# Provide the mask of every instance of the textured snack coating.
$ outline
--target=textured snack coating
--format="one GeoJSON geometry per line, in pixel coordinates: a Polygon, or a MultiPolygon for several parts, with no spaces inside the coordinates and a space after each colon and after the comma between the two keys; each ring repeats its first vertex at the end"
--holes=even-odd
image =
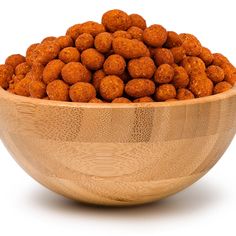
{"type": "Polygon", "coordinates": [[[48,84],[46,90],[46,92],[50,100],[63,101],[68,101],[69,99],[69,87],[66,83],[61,80],[54,80],[54,81],[48,84]]]}
{"type": "Polygon", "coordinates": [[[123,57],[117,54],[112,54],[114,55],[110,55],[105,61],[103,67],[104,72],[108,75],[122,75],[124,72],[126,67],[126,63],[123,57]]]}

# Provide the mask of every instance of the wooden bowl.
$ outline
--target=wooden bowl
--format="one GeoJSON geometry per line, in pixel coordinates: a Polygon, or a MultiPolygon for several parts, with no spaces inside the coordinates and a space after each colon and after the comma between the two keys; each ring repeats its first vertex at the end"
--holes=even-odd
{"type": "Polygon", "coordinates": [[[0,89],[0,129],[1,139],[14,158],[26,172],[42,184],[52,190],[69,198],[89,203],[105,205],[132,205],[145,203],[160,199],[173,194],[189,186],[201,177],[217,162],[229,145],[236,132],[236,87],[224,93],[203,98],[185,101],[138,104],[87,104],[50,101],[17,96],[0,89]]]}

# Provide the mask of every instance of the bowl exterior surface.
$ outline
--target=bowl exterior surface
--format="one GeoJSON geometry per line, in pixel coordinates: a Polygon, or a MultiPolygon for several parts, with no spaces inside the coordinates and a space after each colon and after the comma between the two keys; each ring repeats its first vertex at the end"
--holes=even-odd
{"type": "Polygon", "coordinates": [[[231,96],[226,95],[219,99],[210,99],[205,102],[174,102],[169,105],[154,106],[150,104],[129,106],[125,105],[112,106],[76,105],[59,104],[48,101],[37,101],[33,99],[19,97],[15,95],[9,95],[0,91],[0,129],[1,139],[9,151],[22,168],[40,183],[52,190],[69,198],[89,203],[107,205],[131,205],[140,204],[160,199],[180,191],[193,183],[206,173],[220,158],[232,140],[236,130],[236,98],[235,93],[231,96]]]}

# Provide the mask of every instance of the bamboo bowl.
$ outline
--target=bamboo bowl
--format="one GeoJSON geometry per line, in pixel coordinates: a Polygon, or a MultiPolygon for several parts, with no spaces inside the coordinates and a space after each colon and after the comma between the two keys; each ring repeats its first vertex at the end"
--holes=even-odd
{"type": "Polygon", "coordinates": [[[132,205],[145,203],[160,199],[173,194],[189,186],[205,174],[219,159],[232,141],[236,131],[236,86],[231,90],[221,94],[193,100],[164,103],[128,104],[89,104],[57,102],[23,97],[11,94],[0,88],[0,133],[2,141],[14,158],[25,171],[44,186],[60,194],[72,199],[95,204],[108,205],[132,205]]]}

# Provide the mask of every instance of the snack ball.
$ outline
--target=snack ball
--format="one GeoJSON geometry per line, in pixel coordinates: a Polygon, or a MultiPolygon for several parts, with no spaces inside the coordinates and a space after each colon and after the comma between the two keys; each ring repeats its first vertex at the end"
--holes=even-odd
{"type": "Polygon", "coordinates": [[[114,52],[122,56],[126,59],[132,59],[141,57],[146,56],[148,49],[144,43],[136,39],[130,39],[118,37],[113,39],[113,43],[112,44],[114,52]]]}
{"type": "Polygon", "coordinates": [[[104,102],[100,99],[96,98],[92,98],[89,102],[90,103],[102,103],[104,102]]]}
{"type": "Polygon", "coordinates": [[[133,26],[129,28],[127,32],[131,35],[132,38],[135,39],[142,41],[143,39],[143,31],[142,29],[135,26],[133,26]]]}
{"type": "Polygon", "coordinates": [[[25,78],[21,80],[17,83],[16,82],[14,90],[15,94],[28,97],[30,96],[29,87],[29,86],[32,81],[30,78],[25,77],[25,78]]]}
{"type": "Polygon", "coordinates": [[[43,74],[43,82],[46,84],[48,84],[55,80],[60,79],[62,69],[65,65],[62,61],[58,59],[55,59],[48,63],[44,69],[43,74]]]}
{"type": "Polygon", "coordinates": [[[70,87],[69,93],[70,99],[74,102],[88,102],[92,99],[96,98],[96,91],[93,85],[89,83],[83,82],[78,82],[76,83],[70,87]]]}
{"type": "Polygon", "coordinates": [[[78,50],[76,48],[72,47],[67,47],[63,49],[62,49],[59,54],[59,59],[63,62],[67,64],[67,63],[72,62],[76,62],[80,61],[80,54],[78,50]]]}
{"type": "Polygon", "coordinates": [[[112,43],[113,37],[110,33],[106,32],[104,32],[99,34],[98,34],[95,39],[94,44],[95,48],[101,53],[108,53],[111,49],[112,47],[112,43]]]}
{"type": "Polygon", "coordinates": [[[37,64],[33,64],[31,68],[30,72],[27,73],[25,77],[26,78],[30,78],[32,80],[42,81],[43,77],[43,72],[45,67],[41,64],[35,63],[37,64]]]}
{"type": "Polygon", "coordinates": [[[31,66],[26,62],[24,62],[16,66],[15,71],[15,75],[25,75],[31,70],[31,66]]]}
{"type": "Polygon", "coordinates": [[[41,63],[39,64],[45,65],[49,62],[57,57],[60,51],[60,47],[58,43],[55,41],[49,41],[42,43],[37,46],[29,57],[27,62],[31,65],[37,63],[41,63]]]}
{"type": "Polygon", "coordinates": [[[106,74],[102,69],[97,71],[93,74],[93,76],[92,83],[98,93],[99,89],[101,80],[106,76],[106,74]]]}
{"type": "Polygon", "coordinates": [[[211,79],[214,83],[218,83],[224,80],[225,75],[224,74],[224,70],[218,66],[213,65],[209,66],[206,70],[206,73],[209,79],[211,79]]]}
{"type": "Polygon", "coordinates": [[[36,48],[39,44],[40,43],[37,43],[30,45],[27,50],[26,53],[26,61],[29,60],[30,57],[36,48]]]}
{"type": "Polygon", "coordinates": [[[43,82],[39,81],[31,81],[29,85],[29,92],[31,97],[36,98],[40,98],[38,99],[45,97],[46,95],[46,86],[43,82]]]}
{"type": "Polygon", "coordinates": [[[94,39],[92,35],[88,33],[84,33],[80,35],[79,35],[76,40],[75,43],[76,48],[81,52],[85,50],[93,47],[94,45],[94,39]]]}
{"type": "Polygon", "coordinates": [[[11,80],[14,73],[14,70],[12,66],[8,65],[0,65],[0,87],[5,88],[3,89],[7,89],[8,87],[8,85],[10,81],[11,80]]]}
{"type": "Polygon", "coordinates": [[[155,50],[154,58],[155,60],[156,65],[169,64],[170,64],[170,65],[174,63],[174,59],[173,55],[169,49],[161,48],[159,48],[155,50]]]}
{"type": "Polygon", "coordinates": [[[72,26],[67,30],[66,35],[69,36],[74,40],[78,39],[77,38],[80,34],[79,30],[81,25],[82,24],[76,24],[72,26]]]}
{"type": "Polygon", "coordinates": [[[155,91],[155,85],[153,81],[148,79],[139,78],[137,79],[133,79],[128,82],[125,87],[125,90],[126,94],[130,96],[130,97],[137,98],[149,96],[153,95],[155,91]]]}
{"type": "Polygon", "coordinates": [[[112,100],[112,103],[131,103],[133,102],[128,99],[129,98],[122,97],[118,97],[120,98],[114,98],[116,99],[112,100]]]}
{"type": "Polygon", "coordinates": [[[205,64],[200,58],[196,57],[185,57],[182,62],[181,64],[186,71],[187,71],[188,75],[191,75],[205,73],[206,68],[205,65],[205,64]]]}
{"type": "Polygon", "coordinates": [[[223,55],[219,53],[214,53],[213,55],[213,59],[212,64],[217,66],[221,66],[222,64],[229,63],[229,60],[223,55]]]}
{"type": "Polygon", "coordinates": [[[197,98],[207,96],[212,95],[213,91],[213,83],[206,75],[202,74],[198,74],[198,75],[191,76],[191,77],[189,85],[189,89],[197,98]]]}
{"type": "Polygon", "coordinates": [[[92,48],[84,50],[81,54],[81,60],[82,64],[86,66],[88,69],[93,70],[98,70],[102,68],[105,59],[104,55],[99,52],[95,49],[93,48],[92,48]]]}
{"type": "Polygon", "coordinates": [[[67,83],[71,85],[72,85],[78,82],[89,82],[91,78],[91,74],[84,65],[83,65],[79,62],[71,62],[67,64],[63,67],[63,68],[61,72],[63,80],[67,83]]]}
{"type": "Polygon", "coordinates": [[[10,56],[6,59],[5,64],[8,65],[9,65],[13,67],[14,70],[19,64],[26,62],[25,61],[25,57],[19,54],[15,54],[10,56]]]}
{"type": "Polygon", "coordinates": [[[164,84],[162,85],[161,85],[156,89],[155,94],[155,99],[158,101],[165,101],[170,99],[174,99],[176,96],[176,91],[175,87],[171,84],[164,84]]]}
{"type": "Polygon", "coordinates": [[[112,34],[113,38],[117,38],[120,37],[130,39],[132,39],[132,35],[126,31],[122,30],[117,30],[119,31],[116,31],[112,34]]]}
{"type": "Polygon", "coordinates": [[[110,101],[114,100],[115,98],[120,97],[123,95],[124,85],[123,81],[117,76],[113,75],[112,75],[104,77],[102,80],[101,79],[99,90],[101,95],[103,99],[110,101]]]}
{"type": "Polygon", "coordinates": [[[47,85],[46,90],[46,92],[50,100],[63,101],[69,101],[69,87],[66,83],[61,80],[55,80],[53,81],[47,85]]]}
{"type": "Polygon", "coordinates": [[[224,80],[227,82],[228,82],[232,85],[234,85],[236,81],[236,70],[234,66],[232,64],[228,63],[223,63],[221,66],[221,67],[224,71],[225,76],[224,80]]]}
{"type": "Polygon", "coordinates": [[[177,33],[172,31],[168,31],[167,34],[167,39],[164,46],[169,49],[176,47],[180,47],[182,45],[182,41],[181,39],[177,33]]]}
{"type": "Polygon", "coordinates": [[[211,52],[208,48],[202,47],[202,51],[199,56],[203,61],[204,62],[206,66],[208,66],[212,63],[213,59],[214,58],[212,53],[211,52]]]}
{"type": "Polygon", "coordinates": [[[138,14],[133,14],[129,15],[129,17],[131,21],[131,26],[134,26],[139,28],[143,30],[147,28],[146,21],[143,17],[138,14]]]}
{"type": "Polygon", "coordinates": [[[186,55],[191,56],[198,56],[200,55],[202,51],[202,47],[200,42],[199,41],[194,35],[190,34],[189,34],[184,33],[179,35],[182,41],[182,47],[185,49],[186,55]]]}
{"type": "Polygon", "coordinates": [[[61,49],[74,46],[74,43],[72,38],[68,35],[64,36],[61,36],[56,39],[56,40],[59,45],[61,49]]]}
{"type": "Polygon", "coordinates": [[[93,35],[91,36],[96,37],[96,35],[97,35],[102,32],[105,32],[105,28],[103,24],[100,24],[96,22],[92,21],[88,21],[83,23],[82,23],[79,28],[79,30],[78,28],[79,34],[87,33],[93,35]]]}
{"type": "Polygon", "coordinates": [[[154,75],[154,81],[157,83],[167,83],[171,82],[174,76],[174,69],[168,64],[163,64],[159,66],[156,71],[154,75]]]}
{"type": "Polygon", "coordinates": [[[145,97],[138,98],[132,101],[135,103],[141,103],[154,102],[154,101],[151,97],[145,96],[147,97],[145,97]]]}
{"type": "Polygon", "coordinates": [[[52,41],[56,40],[56,37],[52,36],[49,36],[45,38],[40,42],[42,43],[50,41],[52,41]]]}
{"type": "Polygon", "coordinates": [[[225,81],[221,82],[220,82],[215,85],[214,89],[213,93],[214,91],[214,94],[222,93],[227,91],[232,88],[232,85],[229,83],[225,81]]]}
{"type": "Polygon", "coordinates": [[[156,67],[154,61],[149,57],[141,57],[137,59],[133,59],[129,61],[128,66],[128,70],[131,77],[136,78],[144,78],[151,79],[156,69],[156,67]]]}
{"type": "Polygon", "coordinates": [[[174,47],[170,49],[171,52],[173,56],[174,60],[175,63],[178,64],[183,60],[186,56],[184,48],[180,46],[181,47],[174,47]]]}
{"type": "Polygon", "coordinates": [[[154,24],[144,30],[143,35],[143,39],[146,44],[152,47],[162,47],[166,41],[167,39],[167,32],[165,28],[160,25],[154,24]]]}
{"type": "Polygon", "coordinates": [[[108,31],[113,32],[117,31],[118,30],[124,30],[124,31],[128,29],[131,25],[131,21],[129,16],[124,12],[120,10],[116,9],[114,10],[110,10],[103,14],[102,19],[102,23],[106,28],[108,31]]]}
{"type": "Polygon", "coordinates": [[[189,82],[189,77],[186,71],[183,67],[179,66],[178,66],[174,68],[174,74],[173,78],[172,83],[175,87],[176,88],[184,88],[188,86],[189,82]]]}
{"type": "Polygon", "coordinates": [[[108,75],[122,75],[124,72],[126,67],[126,63],[123,57],[117,54],[114,54],[110,56],[105,60],[103,67],[104,72],[108,75]]]}
{"type": "Polygon", "coordinates": [[[176,96],[178,100],[184,100],[193,99],[194,97],[193,93],[189,90],[185,88],[180,88],[179,90],[178,88],[177,95],[178,96],[176,96]]]}

